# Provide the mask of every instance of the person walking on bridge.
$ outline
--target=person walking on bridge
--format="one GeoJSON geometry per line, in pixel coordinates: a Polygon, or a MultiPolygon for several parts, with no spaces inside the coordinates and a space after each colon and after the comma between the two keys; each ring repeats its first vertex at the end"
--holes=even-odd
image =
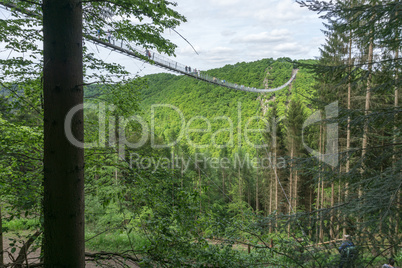
{"type": "Polygon", "coordinates": [[[111,34],[109,30],[107,33],[108,42],[111,43],[111,34]]]}
{"type": "Polygon", "coordinates": [[[151,54],[149,50],[147,48],[145,53],[148,58],[151,59],[151,54]]]}

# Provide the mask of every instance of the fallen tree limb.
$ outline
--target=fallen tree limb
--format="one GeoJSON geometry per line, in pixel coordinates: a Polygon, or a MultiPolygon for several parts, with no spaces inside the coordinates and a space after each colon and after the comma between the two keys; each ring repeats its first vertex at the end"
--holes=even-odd
{"type": "Polygon", "coordinates": [[[117,257],[132,261],[132,262],[136,262],[140,261],[140,259],[131,255],[123,253],[107,252],[102,252],[91,253],[87,252],[85,254],[86,260],[90,260],[89,261],[93,260],[97,260],[101,259],[105,260],[109,260],[117,257]]]}
{"type": "Polygon", "coordinates": [[[28,251],[33,242],[35,241],[37,237],[39,237],[42,232],[38,230],[23,244],[16,259],[13,264],[13,267],[17,268],[21,268],[25,260],[28,267],[27,254],[28,256],[28,251]]]}

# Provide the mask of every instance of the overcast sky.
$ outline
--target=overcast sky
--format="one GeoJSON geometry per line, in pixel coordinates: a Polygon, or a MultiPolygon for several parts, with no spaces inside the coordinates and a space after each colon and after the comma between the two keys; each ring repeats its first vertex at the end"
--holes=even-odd
{"type": "MultiPolygon", "coordinates": [[[[325,40],[322,31],[323,25],[317,14],[299,6],[294,0],[173,0],[179,4],[175,9],[187,18],[187,22],[175,29],[182,35],[194,46],[199,55],[196,54],[188,43],[172,31],[165,36],[178,45],[175,61],[202,70],[222,67],[227,64],[234,64],[238,62],[248,62],[266,58],[289,57],[293,59],[305,59],[319,56],[318,48],[325,40]]],[[[156,68],[131,59],[109,55],[128,67],[130,71],[137,72],[141,75],[154,72],[165,72],[165,70],[156,68]]]]}
{"type": "MultiPolygon", "coordinates": [[[[202,70],[222,67],[228,64],[234,64],[238,62],[248,62],[266,58],[289,57],[293,59],[309,59],[319,56],[318,47],[325,42],[324,36],[320,29],[324,28],[318,15],[305,8],[301,8],[294,0],[174,0],[179,4],[175,9],[187,18],[187,22],[175,29],[192,44],[198,53],[198,56],[189,44],[173,31],[168,31],[165,36],[178,45],[175,61],[202,70]]],[[[127,67],[130,72],[141,75],[167,71],[121,55],[116,52],[105,51],[92,44],[88,44],[91,50],[100,57],[109,61],[116,61],[127,67]]]]}

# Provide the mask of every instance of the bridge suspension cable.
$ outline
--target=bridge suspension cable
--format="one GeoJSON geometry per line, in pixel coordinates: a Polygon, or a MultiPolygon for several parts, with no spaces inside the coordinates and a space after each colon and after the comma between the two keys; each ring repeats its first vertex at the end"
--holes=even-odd
{"type": "Polygon", "coordinates": [[[206,82],[228,88],[243,91],[261,93],[278,91],[286,87],[295,79],[298,69],[293,69],[291,78],[284,84],[276,88],[264,89],[259,89],[252,87],[248,87],[225,81],[201,72],[199,71],[191,70],[186,66],[154,52],[141,48],[136,48],[121,40],[111,40],[109,42],[85,33],[84,37],[88,40],[103,47],[107,48],[148,63],[153,64],[162,68],[206,82]]]}
{"type": "MultiPolygon", "coordinates": [[[[242,85],[240,85],[222,80],[199,71],[192,70],[188,67],[182,64],[172,60],[157,53],[141,48],[135,47],[124,41],[112,39],[109,34],[108,41],[101,39],[99,35],[98,38],[85,32],[83,35],[85,39],[106,48],[137,59],[160,67],[184,75],[209,83],[228,88],[242,91],[260,93],[264,93],[278,91],[286,87],[295,79],[298,69],[293,69],[291,78],[284,84],[276,88],[264,89],[259,89],[242,85]]],[[[31,17],[42,18],[42,15],[18,7],[12,3],[0,2],[2,6],[13,9],[26,15],[31,17]]]]}

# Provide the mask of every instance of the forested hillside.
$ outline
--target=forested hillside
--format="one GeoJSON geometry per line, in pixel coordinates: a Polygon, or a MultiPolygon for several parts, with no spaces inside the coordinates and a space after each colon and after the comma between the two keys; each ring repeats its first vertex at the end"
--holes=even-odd
{"type": "MultiPolygon", "coordinates": [[[[167,74],[158,74],[147,76],[148,87],[140,91],[142,111],[146,114],[150,114],[151,104],[168,104],[178,108],[184,115],[186,122],[190,119],[197,116],[204,117],[211,121],[212,132],[225,127],[224,122],[213,122],[217,116],[225,116],[230,118],[234,126],[238,126],[239,120],[239,107],[243,118],[240,118],[243,130],[248,120],[254,116],[265,116],[270,109],[275,105],[278,110],[277,116],[281,117],[286,115],[289,103],[293,99],[301,103],[307,115],[313,111],[311,98],[314,94],[314,76],[305,69],[301,68],[297,75],[297,79],[287,88],[277,92],[262,94],[239,91],[216,86],[184,76],[178,76],[167,74]]],[[[270,88],[277,87],[285,83],[291,77],[293,65],[290,60],[285,58],[277,60],[265,59],[250,63],[238,63],[234,65],[227,65],[221,68],[207,71],[208,75],[237,84],[247,86],[259,88],[270,88]]],[[[170,112],[173,117],[178,113],[168,108],[163,114],[157,112],[155,115],[158,122],[156,132],[163,133],[178,132],[178,126],[170,120],[170,112]]],[[[211,143],[205,151],[215,155],[220,155],[211,143]]],[[[238,150],[237,143],[227,147],[227,151],[232,154],[238,150]]],[[[210,141],[210,134],[198,136],[197,140],[210,141]]],[[[190,125],[195,128],[202,128],[199,120],[190,125]]],[[[249,149],[246,145],[244,149],[255,155],[255,150],[249,149]]],[[[228,136],[222,136],[221,142],[225,145],[224,139],[230,140],[228,136]]],[[[233,139],[238,140],[238,131],[235,131],[233,139]]],[[[261,139],[261,133],[254,138],[261,139]]]]}

